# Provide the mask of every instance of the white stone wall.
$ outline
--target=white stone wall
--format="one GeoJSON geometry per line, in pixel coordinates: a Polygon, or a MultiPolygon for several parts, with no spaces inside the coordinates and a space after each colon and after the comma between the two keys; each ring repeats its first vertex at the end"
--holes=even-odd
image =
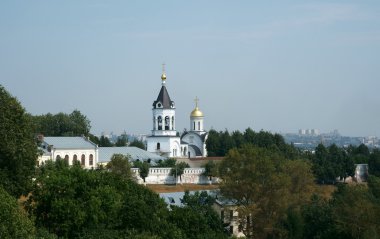
{"type": "MultiPolygon", "coordinates": [[[[150,168],[148,176],[144,181],[148,184],[175,184],[176,182],[175,176],[170,175],[171,168],[150,168]]],[[[205,176],[203,174],[205,170],[204,168],[186,168],[183,175],[181,176],[182,182],[178,176],[177,181],[178,184],[182,183],[191,184],[208,184],[210,183],[209,179],[205,176]]],[[[143,179],[139,175],[139,168],[132,168],[133,173],[139,183],[143,183],[143,179]]],[[[217,181],[213,178],[213,182],[217,181]]]]}

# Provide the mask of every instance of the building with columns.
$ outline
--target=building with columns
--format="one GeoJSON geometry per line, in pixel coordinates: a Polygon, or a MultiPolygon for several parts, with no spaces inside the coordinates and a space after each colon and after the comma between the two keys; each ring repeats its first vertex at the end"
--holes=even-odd
{"type": "Polygon", "coordinates": [[[207,139],[207,133],[204,129],[204,116],[198,106],[198,99],[196,99],[196,104],[195,108],[190,115],[190,130],[183,132],[181,136],[177,133],[175,125],[176,121],[175,110],[175,104],[170,97],[166,85],[166,74],[164,70],[161,76],[162,84],[161,89],[157,98],[153,103],[152,107],[153,119],[152,117],[153,127],[151,135],[147,137],[147,151],[168,157],[203,157],[207,156],[206,145],[205,143],[207,139]]]}

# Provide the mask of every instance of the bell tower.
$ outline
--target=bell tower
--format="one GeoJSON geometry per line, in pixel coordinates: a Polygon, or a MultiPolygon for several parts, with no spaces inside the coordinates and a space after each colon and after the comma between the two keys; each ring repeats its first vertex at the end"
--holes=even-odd
{"type": "Polygon", "coordinates": [[[152,105],[152,115],[153,113],[152,122],[153,124],[151,136],[147,137],[147,151],[159,154],[164,156],[171,157],[177,157],[181,155],[180,146],[180,137],[178,137],[175,125],[176,120],[175,115],[175,103],[171,99],[167,90],[166,85],[166,79],[165,64],[163,64],[163,68],[161,78],[161,88],[157,98],[152,105]]]}
{"type": "Polygon", "coordinates": [[[153,103],[153,110],[152,108],[153,116],[153,126],[152,135],[157,136],[176,136],[175,119],[175,103],[171,100],[166,87],[166,77],[165,68],[163,63],[163,72],[161,76],[162,84],[161,89],[157,98],[153,103]]]}

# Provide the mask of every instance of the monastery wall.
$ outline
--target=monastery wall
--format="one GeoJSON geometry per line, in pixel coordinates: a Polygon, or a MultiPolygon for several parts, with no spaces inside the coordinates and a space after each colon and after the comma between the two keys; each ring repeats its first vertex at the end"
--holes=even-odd
{"type": "MultiPolygon", "coordinates": [[[[177,183],[175,176],[170,175],[171,168],[150,168],[148,176],[145,180],[146,184],[173,184],[178,183],[178,184],[182,183],[191,184],[210,184],[208,177],[204,176],[205,168],[184,168],[184,174],[180,176],[182,180],[180,180],[180,177],[177,177],[177,183]]],[[[137,180],[140,184],[144,183],[142,178],[140,177],[138,168],[132,168],[133,175],[135,176],[137,180]]],[[[213,179],[213,183],[215,183],[215,179],[213,179]]]]}

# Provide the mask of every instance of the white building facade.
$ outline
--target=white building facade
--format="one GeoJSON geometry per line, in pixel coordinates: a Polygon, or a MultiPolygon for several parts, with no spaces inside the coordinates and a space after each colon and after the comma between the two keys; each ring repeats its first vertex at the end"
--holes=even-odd
{"type": "Polygon", "coordinates": [[[60,159],[67,161],[69,165],[73,165],[76,160],[84,168],[91,169],[97,167],[98,159],[98,146],[86,138],[84,137],[45,137],[41,139],[40,150],[42,151],[42,155],[38,159],[38,164],[40,165],[44,163],[48,160],[54,161],[60,159]]]}

